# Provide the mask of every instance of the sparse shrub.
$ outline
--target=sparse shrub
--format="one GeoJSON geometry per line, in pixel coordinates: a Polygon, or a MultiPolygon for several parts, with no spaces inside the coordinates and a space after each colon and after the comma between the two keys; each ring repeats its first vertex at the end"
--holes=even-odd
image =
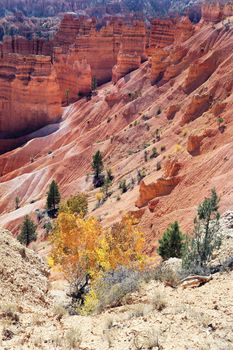
{"type": "Polygon", "coordinates": [[[144,143],[143,146],[144,149],[148,148],[149,146],[150,148],[150,143],[144,143]]]}
{"type": "Polygon", "coordinates": [[[17,238],[20,243],[25,245],[28,246],[31,242],[36,240],[37,237],[36,232],[36,226],[35,224],[27,214],[24,218],[24,219],[23,223],[21,227],[21,231],[18,237],[17,238]]]}
{"type": "Polygon", "coordinates": [[[20,204],[20,200],[18,196],[16,196],[15,201],[15,208],[16,210],[19,209],[20,205],[18,204],[20,204]]]}
{"type": "Polygon", "coordinates": [[[162,153],[163,152],[166,150],[166,146],[162,145],[160,149],[162,153]]]}
{"type": "Polygon", "coordinates": [[[77,328],[73,329],[71,329],[66,332],[65,337],[66,344],[68,345],[68,349],[79,349],[82,341],[82,338],[80,330],[77,328]]]}
{"type": "Polygon", "coordinates": [[[87,195],[83,193],[79,193],[79,194],[72,196],[64,203],[60,206],[60,212],[68,211],[69,212],[73,214],[84,216],[87,214],[88,210],[88,204],[87,195]]]}
{"type": "Polygon", "coordinates": [[[95,196],[99,207],[101,205],[104,199],[104,193],[101,191],[100,191],[96,193],[96,196],[95,196]]]}
{"type": "Polygon", "coordinates": [[[193,238],[186,242],[186,247],[185,252],[183,258],[183,265],[185,269],[190,270],[194,272],[197,270],[201,269],[205,270],[209,261],[211,260],[212,256],[214,250],[219,248],[221,244],[221,235],[219,230],[219,226],[220,214],[218,210],[219,206],[219,198],[217,194],[215,189],[211,189],[211,195],[209,198],[205,198],[203,202],[199,206],[197,211],[197,215],[194,221],[194,231],[193,238]]]}
{"type": "Polygon", "coordinates": [[[158,171],[161,170],[161,162],[157,162],[156,167],[157,172],[158,171]]]}
{"type": "Polygon", "coordinates": [[[152,150],[150,157],[151,159],[155,158],[159,156],[159,154],[156,147],[153,147],[152,150]]]}
{"type": "Polygon", "coordinates": [[[156,137],[156,141],[160,141],[160,133],[159,129],[156,129],[155,133],[156,137]]]}
{"type": "Polygon", "coordinates": [[[140,273],[136,270],[132,270],[121,266],[114,270],[107,272],[96,284],[94,288],[98,300],[98,304],[96,307],[98,312],[102,311],[107,307],[115,307],[121,305],[125,296],[130,293],[137,291],[140,285],[140,273]]]}
{"type": "Polygon", "coordinates": [[[149,350],[156,349],[160,350],[163,349],[161,345],[160,345],[158,333],[156,330],[152,328],[141,334],[140,333],[135,336],[133,340],[135,349],[138,350],[146,349],[149,350]]]}
{"type": "Polygon", "coordinates": [[[121,198],[119,194],[116,199],[118,201],[120,201],[121,198]]]}
{"type": "Polygon", "coordinates": [[[43,226],[43,229],[44,227],[46,234],[46,238],[51,231],[52,231],[53,227],[53,226],[50,220],[46,222],[45,222],[43,226]]]}
{"type": "Polygon", "coordinates": [[[153,308],[157,310],[157,311],[161,311],[165,308],[167,304],[164,297],[161,294],[157,292],[153,295],[151,302],[153,306],[153,308]]]}
{"type": "Polygon", "coordinates": [[[146,149],[144,152],[144,161],[147,162],[148,160],[148,152],[146,149]]]}
{"type": "Polygon", "coordinates": [[[144,168],[143,170],[138,170],[137,173],[137,179],[139,185],[141,181],[146,175],[144,168]]]}
{"type": "Polygon", "coordinates": [[[147,123],[145,123],[146,130],[149,131],[150,129],[150,125],[147,123]]]}
{"type": "Polygon", "coordinates": [[[159,107],[157,111],[157,116],[159,116],[162,112],[161,107],[159,107]]]}
{"type": "Polygon", "coordinates": [[[126,180],[124,179],[120,181],[119,185],[119,189],[120,189],[122,194],[127,192],[128,191],[128,187],[126,183],[126,180]]]}
{"type": "Polygon", "coordinates": [[[151,117],[147,115],[144,114],[142,117],[142,118],[144,121],[148,121],[151,117]]]}
{"type": "Polygon", "coordinates": [[[161,240],[159,240],[159,245],[158,252],[161,257],[166,260],[170,258],[171,257],[175,257],[180,258],[182,254],[183,244],[184,237],[180,230],[179,225],[177,221],[176,221],[172,224],[171,224],[165,232],[161,240]]]}
{"type": "Polygon", "coordinates": [[[174,148],[175,153],[177,153],[181,151],[182,149],[181,145],[180,144],[176,144],[174,148]]]}

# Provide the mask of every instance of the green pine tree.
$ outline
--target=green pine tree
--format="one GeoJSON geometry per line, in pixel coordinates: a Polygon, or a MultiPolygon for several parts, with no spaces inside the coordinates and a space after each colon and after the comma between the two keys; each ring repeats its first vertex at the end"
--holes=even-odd
{"type": "Polygon", "coordinates": [[[21,231],[18,237],[17,238],[21,244],[23,244],[27,246],[33,241],[35,241],[37,237],[36,230],[36,226],[35,224],[27,214],[24,219],[23,223],[21,227],[21,231]]]}
{"type": "Polygon", "coordinates": [[[93,76],[92,81],[92,87],[91,85],[92,91],[96,91],[97,87],[97,80],[95,76],[93,76]]]}
{"type": "Polygon", "coordinates": [[[219,225],[220,215],[218,210],[219,204],[219,197],[218,197],[215,189],[211,189],[211,195],[209,198],[205,198],[203,202],[199,206],[197,211],[197,215],[194,221],[194,231],[193,238],[189,240],[186,244],[186,248],[183,257],[183,264],[184,268],[191,270],[194,272],[203,269],[205,270],[207,266],[207,263],[211,260],[214,250],[219,248],[221,244],[221,234],[219,229],[219,225]]]}
{"type": "Polygon", "coordinates": [[[158,252],[161,257],[165,260],[170,258],[171,257],[175,257],[180,258],[182,254],[183,244],[184,237],[180,230],[179,225],[177,221],[176,221],[170,225],[164,233],[164,234],[161,240],[159,240],[159,245],[158,252]]]}
{"type": "Polygon", "coordinates": [[[47,208],[51,210],[51,209],[55,210],[60,202],[61,197],[60,195],[58,186],[55,180],[53,180],[49,187],[49,190],[47,194],[47,208]]]}
{"type": "Polygon", "coordinates": [[[100,187],[103,185],[104,181],[104,177],[102,174],[103,168],[103,164],[102,155],[100,151],[99,150],[94,154],[92,164],[92,168],[94,172],[94,177],[93,182],[95,187],[100,187]]]}

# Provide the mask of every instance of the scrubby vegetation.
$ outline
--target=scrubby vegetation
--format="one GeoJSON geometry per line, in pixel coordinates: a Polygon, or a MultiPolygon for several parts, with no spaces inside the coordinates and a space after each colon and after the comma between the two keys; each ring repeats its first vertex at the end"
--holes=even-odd
{"type": "Polygon", "coordinates": [[[84,216],[87,214],[88,210],[88,204],[87,195],[83,194],[84,193],[79,193],[79,194],[72,196],[65,202],[60,205],[60,212],[66,212],[79,215],[84,216]]]}
{"type": "Polygon", "coordinates": [[[220,214],[218,210],[219,204],[219,198],[217,194],[215,189],[212,189],[210,197],[205,199],[199,206],[197,211],[197,215],[194,221],[194,227],[193,238],[188,240],[187,239],[186,248],[183,258],[183,266],[187,269],[189,269],[193,271],[203,269],[205,270],[209,261],[211,260],[214,250],[219,248],[221,244],[221,236],[219,230],[219,224],[220,214]]]}

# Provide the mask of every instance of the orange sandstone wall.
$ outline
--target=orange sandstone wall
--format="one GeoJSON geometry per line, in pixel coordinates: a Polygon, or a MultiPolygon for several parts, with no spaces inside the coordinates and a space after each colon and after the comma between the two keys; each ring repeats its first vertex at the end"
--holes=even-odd
{"type": "Polygon", "coordinates": [[[4,54],[4,58],[0,58],[0,138],[8,138],[18,136],[35,130],[49,123],[57,121],[61,115],[61,105],[60,90],[57,81],[56,73],[53,67],[49,56],[34,56],[30,55],[26,56],[14,54],[4,54]]]}
{"type": "Polygon", "coordinates": [[[143,21],[135,21],[131,24],[123,26],[123,29],[120,48],[119,52],[117,56],[117,62],[113,69],[113,81],[115,82],[133,70],[138,69],[142,61],[146,59],[146,41],[147,37],[145,25],[143,21]]]}

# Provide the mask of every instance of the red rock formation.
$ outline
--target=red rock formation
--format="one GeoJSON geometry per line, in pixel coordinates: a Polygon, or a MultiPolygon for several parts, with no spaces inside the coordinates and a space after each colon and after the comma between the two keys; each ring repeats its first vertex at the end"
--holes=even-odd
{"type": "Polygon", "coordinates": [[[151,27],[150,44],[150,48],[160,47],[162,48],[171,45],[174,41],[175,37],[176,25],[176,20],[172,19],[155,19],[153,20],[152,21],[151,27]]]}
{"type": "Polygon", "coordinates": [[[61,22],[58,30],[54,38],[54,46],[57,47],[57,46],[62,47],[62,52],[66,53],[71,45],[75,42],[76,37],[81,27],[84,32],[88,26],[88,30],[90,30],[92,26],[92,21],[91,19],[87,19],[84,17],[78,17],[77,15],[73,14],[65,14],[61,22]]]}
{"type": "Polygon", "coordinates": [[[217,22],[221,20],[222,16],[221,5],[217,2],[213,3],[204,3],[202,6],[202,18],[204,21],[217,22]]]}
{"type": "Polygon", "coordinates": [[[194,28],[191,22],[188,17],[182,17],[181,20],[178,21],[176,27],[175,36],[174,34],[175,40],[175,44],[178,44],[183,43],[193,35],[194,29],[194,28]]]}
{"type": "Polygon", "coordinates": [[[218,66],[219,62],[219,59],[215,51],[213,54],[206,58],[202,58],[196,61],[190,66],[187,77],[184,84],[184,88],[185,92],[189,94],[190,93],[196,89],[206,81],[211,76],[218,66]]]}
{"type": "Polygon", "coordinates": [[[102,28],[98,31],[94,28],[91,29],[87,35],[81,31],[76,38],[75,43],[75,47],[74,52],[79,60],[86,60],[89,65],[90,65],[91,69],[92,76],[97,79],[98,84],[111,80],[112,73],[112,69],[116,61],[116,57],[114,37],[114,26],[111,22],[110,24],[102,28]]]}
{"type": "Polygon", "coordinates": [[[123,29],[120,50],[117,57],[117,63],[114,67],[112,73],[112,78],[115,83],[122,77],[139,67],[141,63],[145,58],[146,33],[145,26],[144,22],[140,21],[135,21],[130,25],[124,26],[123,29]]]}
{"type": "Polygon", "coordinates": [[[212,137],[216,135],[217,131],[217,129],[206,129],[202,134],[198,135],[193,135],[195,134],[189,135],[187,143],[187,151],[192,155],[196,155],[200,154],[200,150],[203,139],[207,138],[208,137],[212,137]]]}
{"type": "Polygon", "coordinates": [[[165,60],[168,56],[168,52],[161,48],[155,48],[151,58],[151,80],[152,84],[160,81],[163,77],[164,72],[169,63],[165,60]]]}
{"type": "Polygon", "coordinates": [[[54,48],[54,67],[56,71],[57,75],[57,80],[60,87],[62,102],[65,104],[73,102],[77,100],[79,95],[86,94],[91,91],[92,76],[90,64],[87,63],[86,59],[79,59],[74,49],[70,49],[67,54],[62,53],[62,48],[54,48]]]}
{"type": "Polygon", "coordinates": [[[180,123],[182,126],[194,120],[203,114],[209,108],[211,100],[211,96],[208,94],[198,95],[200,94],[195,94],[184,112],[180,123]]]}
{"type": "Polygon", "coordinates": [[[166,116],[168,120],[172,120],[175,116],[175,115],[179,110],[180,106],[179,108],[179,105],[173,105],[169,106],[166,112],[166,116]]]}
{"type": "Polygon", "coordinates": [[[164,168],[164,177],[167,178],[173,177],[176,176],[181,168],[181,163],[176,159],[170,159],[165,163],[164,168]]]}
{"type": "Polygon", "coordinates": [[[179,171],[181,167],[181,163],[178,162],[176,158],[171,160],[169,160],[165,163],[164,172],[164,177],[158,179],[155,183],[151,183],[146,185],[144,181],[140,181],[139,197],[135,204],[139,208],[143,207],[150,202],[149,206],[151,211],[153,211],[158,202],[154,199],[157,197],[165,196],[171,193],[172,191],[177,185],[180,181],[180,177],[177,176],[179,171]]]}
{"type": "Polygon", "coordinates": [[[50,56],[52,53],[52,42],[47,40],[38,38],[30,40],[27,40],[26,38],[19,36],[5,36],[2,45],[2,51],[4,54],[13,53],[27,55],[43,55],[50,56]]]}
{"type": "Polygon", "coordinates": [[[0,104],[0,131],[1,137],[20,135],[37,129],[49,123],[57,121],[61,115],[61,105],[60,90],[57,81],[56,73],[53,67],[49,56],[25,56],[13,54],[6,54],[0,61],[0,85],[1,89],[0,104]]]}
{"type": "Polygon", "coordinates": [[[178,177],[172,177],[170,178],[162,178],[158,179],[155,183],[151,183],[147,185],[146,185],[144,181],[141,181],[139,191],[139,197],[135,204],[138,208],[140,208],[148,204],[148,202],[156,197],[166,196],[166,195],[170,194],[175,187],[176,187],[180,180],[180,178],[178,177]]]}

